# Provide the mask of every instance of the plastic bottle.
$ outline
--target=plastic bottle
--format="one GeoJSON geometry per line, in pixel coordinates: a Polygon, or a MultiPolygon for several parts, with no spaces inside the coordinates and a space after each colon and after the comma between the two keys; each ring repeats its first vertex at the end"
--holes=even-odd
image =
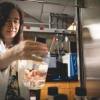
{"type": "Polygon", "coordinates": [[[88,100],[87,97],[87,92],[85,87],[76,87],[75,90],[75,97],[76,99],[74,100],[88,100]]]}
{"type": "MultiPolygon", "coordinates": [[[[50,55],[48,51],[48,55],[43,57],[42,56],[43,62],[34,61],[30,60],[27,60],[26,67],[25,66],[25,71],[24,75],[23,84],[30,89],[37,90],[37,89],[41,89],[45,84],[47,74],[49,62],[49,55],[50,55]]],[[[42,37],[36,37],[36,41],[44,43],[46,43],[46,38],[42,37]]],[[[34,55],[31,55],[35,57],[41,57],[38,55],[39,56],[34,55]]]]}
{"type": "Polygon", "coordinates": [[[47,100],[54,100],[54,97],[57,93],[58,95],[58,87],[52,86],[54,87],[50,86],[52,87],[48,87],[48,96],[47,100]]]}

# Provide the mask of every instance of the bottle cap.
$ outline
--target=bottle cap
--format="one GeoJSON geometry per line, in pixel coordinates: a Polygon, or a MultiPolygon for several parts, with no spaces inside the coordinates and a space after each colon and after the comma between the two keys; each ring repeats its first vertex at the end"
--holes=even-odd
{"type": "Polygon", "coordinates": [[[87,96],[87,92],[85,87],[76,87],[75,90],[75,95],[80,96],[87,96]]]}
{"type": "Polygon", "coordinates": [[[58,94],[58,87],[48,87],[48,95],[54,95],[58,94]]]}
{"type": "Polygon", "coordinates": [[[68,96],[64,94],[57,94],[54,96],[54,100],[68,100],[68,96]]]}
{"type": "Polygon", "coordinates": [[[42,36],[37,36],[36,39],[36,41],[43,43],[46,43],[46,38],[42,36]]]}

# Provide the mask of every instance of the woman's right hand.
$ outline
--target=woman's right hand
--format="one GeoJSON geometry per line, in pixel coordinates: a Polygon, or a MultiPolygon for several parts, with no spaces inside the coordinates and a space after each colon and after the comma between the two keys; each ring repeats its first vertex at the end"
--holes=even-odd
{"type": "Polygon", "coordinates": [[[34,56],[31,55],[35,55],[44,56],[48,54],[48,50],[47,45],[39,42],[37,42],[30,40],[26,40],[21,42],[17,45],[15,46],[14,47],[14,51],[13,51],[15,55],[17,60],[30,60],[41,61],[43,60],[34,56]]]}

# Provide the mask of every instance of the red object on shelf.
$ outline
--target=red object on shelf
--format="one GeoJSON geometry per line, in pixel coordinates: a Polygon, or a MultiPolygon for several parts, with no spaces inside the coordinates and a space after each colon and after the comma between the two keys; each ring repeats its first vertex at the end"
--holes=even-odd
{"type": "Polygon", "coordinates": [[[30,26],[26,26],[26,29],[30,29],[30,26]]]}
{"type": "Polygon", "coordinates": [[[44,30],[44,28],[42,27],[40,27],[40,30],[44,30]]]}

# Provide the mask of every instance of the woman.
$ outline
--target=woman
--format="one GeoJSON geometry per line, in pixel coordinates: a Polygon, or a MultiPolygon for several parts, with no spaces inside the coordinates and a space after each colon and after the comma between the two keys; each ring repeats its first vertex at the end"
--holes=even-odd
{"type": "Polygon", "coordinates": [[[23,81],[24,68],[25,64],[25,60],[29,60],[42,61],[42,59],[33,57],[32,54],[37,54],[42,56],[47,55],[47,50],[48,50],[46,45],[38,42],[36,42],[29,40],[23,40],[23,36],[22,32],[23,28],[23,22],[24,18],[23,17],[23,13],[19,7],[17,5],[10,2],[3,2],[1,3],[0,4],[0,100],[15,100],[13,99],[21,96],[22,97],[26,99],[24,100],[29,100],[29,89],[24,86],[22,81],[23,81]]]}

